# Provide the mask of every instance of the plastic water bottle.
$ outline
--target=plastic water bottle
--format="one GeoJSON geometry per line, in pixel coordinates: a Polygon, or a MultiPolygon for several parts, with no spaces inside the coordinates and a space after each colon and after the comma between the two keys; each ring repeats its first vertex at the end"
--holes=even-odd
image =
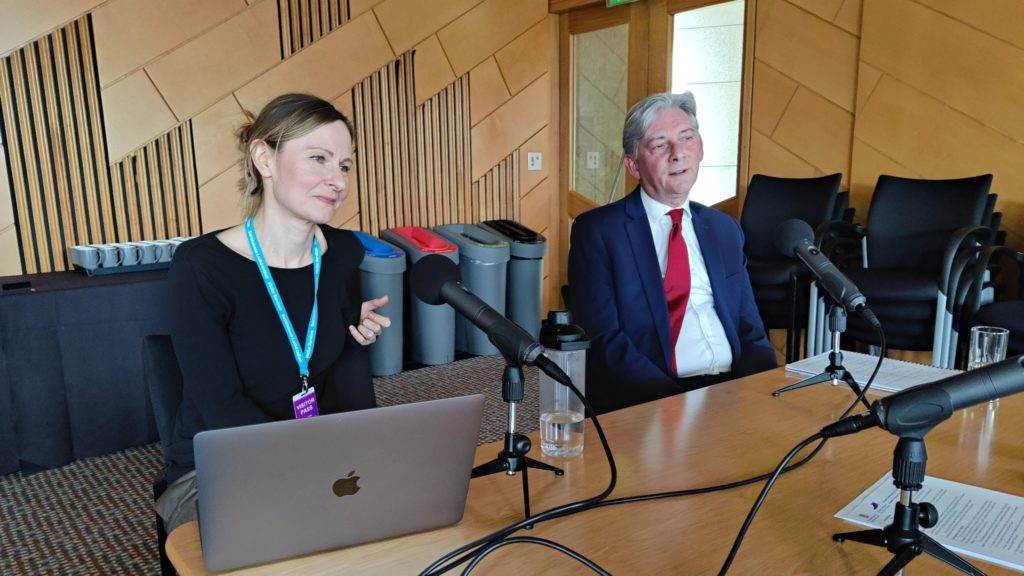
{"type": "MultiPolygon", "coordinates": [[[[568,458],[581,455],[584,444],[584,406],[570,388],[555,381],[542,372],[539,378],[539,391],[541,443],[542,452],[549,456],[568,458]]],[[[540,342],[545,348],[545,354],[568,375],[581,394],[585,394],[586,351],[591,345],[582,328],[573,324],[571,311],[550,311],[541,328],[540,342]]]]}

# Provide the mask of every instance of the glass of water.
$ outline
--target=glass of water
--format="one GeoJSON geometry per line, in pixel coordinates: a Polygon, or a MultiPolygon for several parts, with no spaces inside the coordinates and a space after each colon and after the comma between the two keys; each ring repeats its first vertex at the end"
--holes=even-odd
{"type": "MultiPolygon", "coordinates": [[[[1009,338],[1009,330],[1005,328],[992,326],[976,326],[971,328],[971,334],[967,370],[974,370],[1005,359],[1009,338]]],[[[992,400],[990,404],[997,404],[999,400],[992,400]]]]}

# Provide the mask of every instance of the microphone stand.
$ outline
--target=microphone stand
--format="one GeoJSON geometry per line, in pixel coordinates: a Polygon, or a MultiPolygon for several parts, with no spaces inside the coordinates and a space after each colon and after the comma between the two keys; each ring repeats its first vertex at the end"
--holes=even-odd
{"type": "Polygon", "coordinates": [[[934,505],[925,502],[913,503],[913,492],[920,489],[924,480],[927,457],[923,438],[901,436],[894,451],[893,472],[894,483],[900,490],[900,498],[896,505],[893,522],[882,529],[874,529],[834,534],[831,539],[840,543],[849,540],[886,548],[895,555],[879,572],[879,576],[893,576],[900,572],[907,564],[922,553],[926,553],[967,574],[978,576],[986,576],[981,571],[921,531],[920,527],[931,528],[938,523],[938,512],[934,505]]]}
{"type": "MultiPolygon", "coordinates": [[[[851,373],[842,366],[842,352],[840,348],[840,338],[846,327],[847,314],[845,308],[836,304],[831,304],[828,317],[829,328],[832,334],[832,349],[829,355],[830,362],[824,372],[790,385],[783,387],[772,392],[772,396],[777,397],[784,392],[801,388],[824,382],[830,382],[837,386],[840,381],[844,381],[853,391],[857,396],[861,396],[861,389],[854,379],[851,373]]],[[[870,410],[870,404],[865,398],[861,397],[862,403],[870,410]]]]}
{"type": "Polygon", "coordinates": [[[518,472],[522,472],[523,493],[525,517],[530,517],[530,502],[528,478],[528,468],[535,468],[554,472],[558,476],[565,475],[562,469],[526,456],[533,445],[528,436],[515,432],[515,422],[516,404],[524,399],[524,380],[522,364],[506,357],[506,365],[503,375],[502,398],[508,405],[507,430],[504,436],[504,448],[499,453],[496,459],[478,466],[472,470],[472,478],[503,472],[512,477],[518,472]]]}

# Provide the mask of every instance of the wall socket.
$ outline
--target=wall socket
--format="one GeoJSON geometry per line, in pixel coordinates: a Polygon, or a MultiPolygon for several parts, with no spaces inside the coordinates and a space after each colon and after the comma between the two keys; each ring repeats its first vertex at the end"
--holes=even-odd
{"type": "Polygon", "coordinates": [[[595,169],[599,168],[600,156],[599,152],[587,152],[586,159],[587,169],[595,169]]]}
{"type": "Polygon", "coordinates": [[[528,171],[538,171],[542,170],[542,153],[538,152],[528,152],[527,157],[527,167],[528,171]]]}

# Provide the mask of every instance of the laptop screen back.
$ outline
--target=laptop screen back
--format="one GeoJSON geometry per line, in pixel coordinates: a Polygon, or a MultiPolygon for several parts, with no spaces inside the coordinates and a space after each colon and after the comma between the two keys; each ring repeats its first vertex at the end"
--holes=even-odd
{"type": "Polygon", "coordinates": [[[199,523],[204,562],[208,570],[220,571],[352,545],[453,524],[463,515],[483,407],[483,395],[474,395],[257,425],[201,432],[194,439],[199,499],[199,523]]]}

